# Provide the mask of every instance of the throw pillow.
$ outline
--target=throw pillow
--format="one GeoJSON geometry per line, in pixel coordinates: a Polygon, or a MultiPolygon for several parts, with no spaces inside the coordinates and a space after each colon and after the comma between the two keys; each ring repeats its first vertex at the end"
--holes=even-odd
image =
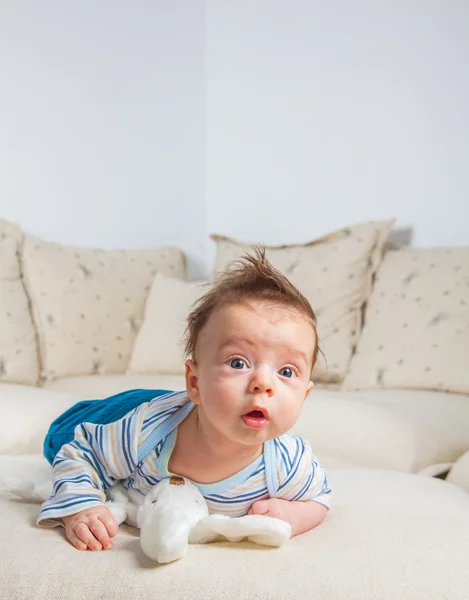
{"type": "Polygon", "coordinates": [[[28,298],[21,279],[19,256],[23,235],[19,227],[6,221],[0,220],[0,382],[34,385],[38,382],[39,372],[38,351],[34,326],[30,310],[28,298]]]}
{"type": "Polygon", "coordinates": [[[156,373],[164,373],[183,374],[185,370],[184,365],[183,338],[186,327],[186,320],[192,306],[207,289],[207,282],[192,282],[182,281],[157,273],[154,279],[152,287],[146,304],[143,323],[137,336],[130,361],[129,372],[133,374],[156,373]]]}
{"type": "Polygon", "coordinates": [[[145,303],[154,275],[158,271],[184,279],[186,271],[185,255],[179,249],[167,247],[142,250],[107,250],[77,247],[47,242],[29,236],[24,240],[23,259],[25,283],[30,296],[38,333],[42,365],[42,376],[47,380],[65,376],[122,373],[127,369],[134,341],[140,327],[145,303]]]}
{"type": "Polygon", "coordinates": [[[407,388],[440,390],[469,393],[469,247],[439,248],[420,249],[407,247],[387,253],[377,275],[373,293],[366,311],[364,329],[344,384],[346,389],[367,388],[407,388]]]}

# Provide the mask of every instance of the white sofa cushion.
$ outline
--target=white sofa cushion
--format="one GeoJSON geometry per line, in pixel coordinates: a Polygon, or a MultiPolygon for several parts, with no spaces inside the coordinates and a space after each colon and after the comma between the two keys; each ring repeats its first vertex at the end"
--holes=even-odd
{"type": "MultiPolygon", "coordinates": [[[[361,328],[361,310],[371,291],[372,278],[380,264],[383,246],[393,223],[389,221],[364,223],[345,228],[303,245],[267,246],[266,254],[270,261],[292,281],[309,300],[317,316],[320,345],[325,357],[320,353],[313,374],[314,381],[334,382],[341,381],[345,375],[354,347],[358,340],[361,328]]],[[[211,236],[217,242],[216,261],[216,270],[226,269],[231,262],[249,250],[250,245],[220,236],[211,236]]]]}
{"type": "Polygon", "coordinates": [[[452,467],[446,478],[447,481],[452,483],[463,489],[469,493],[469,449],[465,454],[460,457],[452,467]]]}
{"type": "Polygon", "coordinates": [[[53,420],[82,398],[80,396],[72,393],[63,393],[26,386],[10,384],[0,384],[0,454],[33,454],[42,453],[44,438],[53,420]]]}
{"type": "MultiPolygon", "coordinates": [[[[315,453],[326,466],[357,466],[387,469],[433,475],[448,469],[469,447],[469,397],[457,394],[453,395],[435,392],[391,390],[348,392],[315,389],[306,400],[299,419],[292,431],[310,440],[315,453]]],[[[27,401],[23,402],[24,393],[20,386],[8,386],[14,390],[5,394],[5,386],[0,386],[0,396],[3,406],[9,410],[9,416],[0,423],[0,454],[2,450],[1,441],[4,429],[4,453],[41,452],[44,434],[53,418],[68,408],[73,401],[104,398],[128,389],[136,388],[178,390],[185,389],[184,375],[153,374],[141,375],[90,376],[58,379],[47,384],[49,390],[62,393],[48,399],[46,390],[31,389],[27,401]],[[29,433],[30,442],[15,441],[22,429],[29,433]],[[28,412],[27,425],[23,424],[23,412],[28,412]]]]}
{"type": "Polygon", "coordinates": [[[208,282],[189,282],[179,280],[157,273],[155,277],[146,303],[143,321],[135,342],[132,353],[129,368],[130,373],[163,373],[184,374],[184,357],[183,338],[186,327],[188,315],[194,302],[207,291],[208,282]]]}
{"type": "Polygon", "coordinates": [[[127,369],[133,344],[142,320],[145,302],[155,273],[159,271],[175,277],[185,278],[185,258],[182,252],[175,248],[163,248],[143,250],[105,250],[76,247],[46,242],[28,236],[24,242],[23,258],[25,282],[30,296],[39,339],[42,364],[42,375],[46,380],[62,376],[100,373],[122,373],[127,369]]]}
{"type": "Polygon", "coordinates": [[[469,247],[416,249],[407,247],[387,253],[378,272],[373,292],[366,311],[364,329],[344,383],[344,388],[351,389],[376,387],[430,389],[469,393],[469,247]]]}
{"type": "Polygon", "coordinates": [[[0,382],[8,382],[33,385],[38,381],[39,373],[38,351],[36,337],[28,300],[21,278],[19,255],[23,236],[19,226],[0,219],[0,382]]]}
{"type": "MultiPolygon", "coordinates": [[[[442,600],[467,600],[469,593],[467,566],[469,551],[469,495],[444,481],[412,475],[364,469],[330,471],[333,493],[333,505],[324,523],[312,531],[292,539],[282,549],[269,549],[245,543],[231,544],[191,545],[182,561],[160,568],[144,556],[140,548],[137,530],[121,525],[112,551],[96,553],[78,551],[65,540],[63,528],[46,530],[34,526],[39,506],[32,504],[0,500],[0,556],[0,578],[2,582],[3,597],[42,600],[65,598],[72,600],[127,598],[142,600],[157,598],[204,600],[222,597],[228,600],[245,600],[249,598],[284,600],[317,598],[331,600],[442,600]]],[[[9,475],[14,464],[9,460],[5,466],[9,475]]]]}
{"type": "Polygon", "coordinates": [[[59,379],[44,383],[44,387],[51,390],[68,394],[78,395],[83,399],[98,399],[108,397],[126,390],[139,388],[150,389],[182,390],[186,388],[184,375],[180,374],[157,374],[126,375],[120,375],[84,376],[60,378],[59,379]]]}
{"type": "Polygon", "coordinates": [[[94,376],[58,379],[48,383],[49,388],[40,388],[11,384],[0,384],[0,454],[11,455],[42,453],[44,438],[53,420],[77,402],[84,400],[105,398],[125,390],[139,388],[176,390],[185,388],[184,376],[145,376],[135,377],[118,375],[116,376],[94,376]]]}
{"type": "Polygon", "coordinates": [[[469,396],[425,391],[401,390],[385,390],[352,392],[324,390],[313,390],[303,406],[301,416],[292,431],[309,439],[315,452],[325,464],[382,468],[417,473],[424,472],[431,475],[443,472],[469,448],[469,396]]]}

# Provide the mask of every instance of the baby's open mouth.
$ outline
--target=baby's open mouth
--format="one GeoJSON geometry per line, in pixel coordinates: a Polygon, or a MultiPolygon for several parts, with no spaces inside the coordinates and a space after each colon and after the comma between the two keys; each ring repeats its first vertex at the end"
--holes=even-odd
{"type": "Polygon", "coordinates": [[[265,427],[268,422],[268,416],[266,411],[259,409],[255,409],[247,413],[242,416],[242,419],[246,426],[252,429],[261,429],[265,427]]]}
{"type": "Polygon", "coordinates": [[[254,410],[248,413],[247,412],[247,416],[250,416],[254,418],[265,418],[263,412],[260,410],[254,410]]]}

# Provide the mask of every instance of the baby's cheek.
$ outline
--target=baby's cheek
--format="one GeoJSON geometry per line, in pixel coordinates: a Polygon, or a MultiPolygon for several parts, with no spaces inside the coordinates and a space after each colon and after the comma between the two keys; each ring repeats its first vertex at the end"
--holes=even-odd
{"type": "Polygon", "coordinates": [[[211,371],[203,373],[203,375],[199,377],[199,385],[201,394],[207,398],[213,397],[215,395],[219,394],[222,389],[227,385],[226,376],[218,370],[211,370],[211,371]]]}
{"type": "Polygon", "coordinates": [[[206,405],[211,407],[214,412],[226,415],[228,413],[238,408],[240,404],[240,395],[237,387],[232,381],[226,380],[219,380],[213,383],[205,392],[206,405]]]}
{"type": "Polygon", "coordinates": [[[303,403],[302,399],[300,400],[297,395],[293,395],[293,396],[283,403],[280,412],[282,423],[283,428],[287,431],[294,426],[300,415],[303,403]]]}

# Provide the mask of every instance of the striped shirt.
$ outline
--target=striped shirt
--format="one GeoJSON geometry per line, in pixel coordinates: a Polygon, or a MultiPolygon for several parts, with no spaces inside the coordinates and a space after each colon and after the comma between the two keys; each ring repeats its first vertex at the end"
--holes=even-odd
{"type": "MultiPolygon", "coordinates": [[[[58,526],[61,518],[106,502],[106,491],[119,481],[127,488],[136,489],[145,494],[159,481],[172,475],[168,470],[168,463],[176,440],[177,428],[194,407],[185,391],[166,394],[140,405],[119,420],[105,425],[84,423],[76,427],[74,440],[61,448],[53,463],[53,493],[42,506],[37,523],[41,526],[58,526]]],[[[264,451],[260,457],[241,471],[222,481],[211,484],[201,484],[194,482],[206,500],[210,513],[219,513],[234,517],[245,515],[254,502],[271,497],[289,500],[312,500],[329,508],[330,488],[328,478],[314,455],[308,442],[297,436],[288,433],[264,443],[264,451]]]]}

